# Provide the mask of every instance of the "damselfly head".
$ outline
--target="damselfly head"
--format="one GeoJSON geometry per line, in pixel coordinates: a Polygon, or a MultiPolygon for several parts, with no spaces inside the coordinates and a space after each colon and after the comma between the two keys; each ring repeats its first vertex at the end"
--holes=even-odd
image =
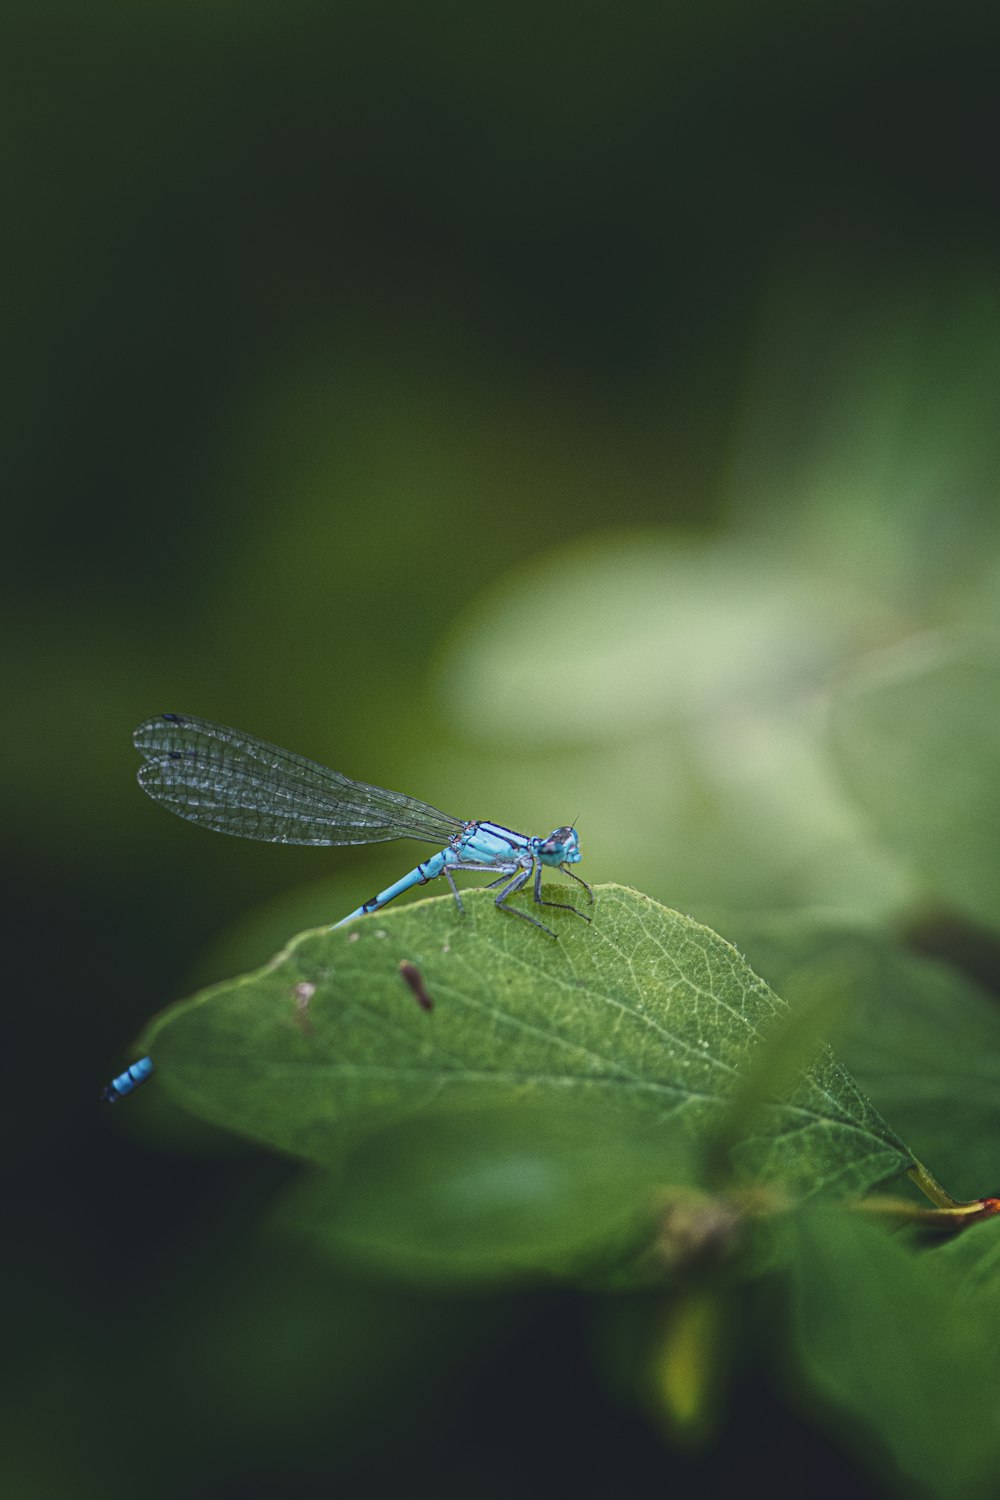
{"type": "Polygon", "coordinates": [[[560,827],[538,842],[537,853],[539,859],[545,864],[555,866],[565,863],[579,862],[581,858],[577,833],[574,827],[560,827]]]}

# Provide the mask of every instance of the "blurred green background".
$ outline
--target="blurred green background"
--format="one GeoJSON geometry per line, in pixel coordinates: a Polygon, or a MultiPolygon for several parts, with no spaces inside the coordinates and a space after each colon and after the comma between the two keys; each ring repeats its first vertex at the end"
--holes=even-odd
{"type": "Polygon", "coordinates": [[[413,862],[412,850],[295,851],[213,838],[166,816],[137,792],[130,730],[151,712],[179,710],[228,722],[456,813],[539,832],[576,819],[590,881],[621,880],[725,929],[726,914],[810,906],[874,918],[920,901],[910,877],[872,838],[836,779],[824,742],[826,693],[862,654],[942,624],[1000,625],[1000,181],[995,170],[997,14],[992,6],[709,4],[698,6],[308,4],[244,7],[174,4],[7,7],[3,70],[5,633],[7,728],[0,745],[9,884],[7,1286],[12,1291],[2,1443],[10,1496],[91,1496],[124,1482],[151,1496],[327,1495],[338,1484],[466,1496],[698,1487],[764,1474],[781,1443],[789,1494],[859,1480],[758,1369],[739,1373],[717,1444],[695,1457],[672,1452],[619,1368],[622,1310],[561,1290],[448,1301],[335,1274],[257,1243],[259,1218],[293,1167],[185,1128],[148,1092],[110,1118],[96,1101],[146,1017],[196,984],[265,960],[294,930],[338,917],[413,862]]]}

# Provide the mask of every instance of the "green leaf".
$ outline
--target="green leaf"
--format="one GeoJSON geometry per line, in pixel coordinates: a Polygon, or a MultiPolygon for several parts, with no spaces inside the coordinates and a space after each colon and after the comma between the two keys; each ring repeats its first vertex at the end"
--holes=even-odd
{"type": "Polygon", "coordinates": [[[604,1282],[612,1274],[615,1285],[642,1283],[662,1275],[662,1263],[631,1265],[633,1248],[653,1240],[666,1185],[674,1189],[692,1178],[689,1143],[678,1135],[666,1139],[616,1118],[612,1129],[604,1115],[580,1102],[561,1102],[544,1107],[487,1108],[459,1115],[423,1117],[372,1135],[352,1156],[347,1171],[310,1172],[279,1209],[276,1226],[369,1271],[374,1267],[406,1280],[453,1283],[507,1280],[538,1272],[604,1282]]]}
{"type": "Polygon", "coordinates": [[[848,786],[886,843],[912,861],[933,894],[941,901],[995,927],[1000,926],[1000,646],[994,638],[939,635],[905,645],[866,665],[837,697],[833,721],[833,746],[848,786]]]}
{"type": "Polygon", "coordinates": [[[874,588],[856,588],[773,539],[766,545],[664,527],[581,537],[500,576],[456,618],[441,657],[439,688],[454,737],[424,736],[422,768],[407,785],[428,789],[448,785],[448,808],[525,828],[581,815],[580,832],[588,867],[629,882],[711,920],[714,911],[823,903],[861,913],[896,910],[909,894],[906,872],[888,851],[863,837],[862,818],[831,768],[818,697],[856,654],[899,630],[874,588]],[[514,715],[531,721],[532,733],[514,745],[505,731],[514,715]]]}
{"type": "Polygon", "coordinates": [[[805,1378],[824,1401],[830,1421],[849,1430],[878,1466],[893,1468],[912,1490],[953,1500],[982,1500],[996,1493],[996,1477],[1000,1464],[1000,1416],[996,1396],[1000,1378],[1000,1356],[995,1329],[1000,1309],[997,1226],[992,1222],[968,1231],[956,1244],[918,1254],[877,1226],[831,1211],[796,1215],[788,1227],[794,1239],[798,1358],[805,1378]]]}
{"type": "Polygon", "coordinates": [[[677,529],[612,531],[575,540],[500,579],[475,600],[457,626],[442,665],[441,686],[452,719],[473,739],[494,742],[517,714],[530,716],[534,743],[578,746],[597,741],[614,750],[623,735],[645,734],[666,723],[733,721],[798,700],[861,642],[875,638],[890,618],[874,595],[805,567],[773,546],[753,548],[738,540],[709,538],[677,529]]]}
{"type": "Polygon", "coordinates": [[[795,914],[770,920],[742,918],[737,930],[754,967],[795,1006],[822,992],[836,994],[840,1012],[833,1038],[837,1053],[878,1109],[888,1116],[916,1154],[955,1196],[971,1198],[994,1193],[1000,1184],[1000,1015],[994,1000],[951,967],[907,952],[887,936],[818,915],[795,914]]]}
{"type": "Polygon", "coordinates": [[[995,1219],[946,1242],[936,1253],[958,1295],[965,1299],[969,1309],[978,1308],[982,1316],[988,1317],[991,1327],[995,1329],[1000,1321],[1000,1223],[995,1219]]]}
{"type": "MultiPolygon", "coordinates": [[[[144,1040],[172,1097],[202,1117],[319,1164],[330,1165],[374,1132],[415,1118],[459,1119],[479,1110],[548,1112],[566,1101],[581,1103],[626,1143],[639,1129],[661,1143],[668,1164],[675,1135],[705,1141],[717,1124],[737,1083],[785,1008],[728,943],[709,930],[624,887],[599,887],[591,927],[564,911],[547,911],[560,941],[496,911],[487,892],[467,893],[464,919],[447,896],[363,918],[347,928],[306,932],[264,969],[207,990],[156,1019],[144,1040]],[[401,971],[402,962],[416,966],[434,1010],[423,1010],[401,971]]],[[[796,1193],[855,1192],[909,1168],[910,1156],[840,1067],[824,1056],[784,1101],[770,1105],[733,1154],[743,1175],[783,1183],[796,1193]]]]}

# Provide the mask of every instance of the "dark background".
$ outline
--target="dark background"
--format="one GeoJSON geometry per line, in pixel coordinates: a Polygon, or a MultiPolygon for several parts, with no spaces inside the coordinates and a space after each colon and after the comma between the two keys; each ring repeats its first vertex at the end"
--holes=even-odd
{"type": "MultiPolygon", "coordinates": [[[[618,537],[821,537],[817,549],[913,620],[933,588],[956,589],[994,514],[989,423],[999,388],[974,376],[996,336],[999,234],[995,8],[711,3],[698,6],[291,4],[34,5],[8,9],[3,59],[4,286],[4,823],[8,833],[7,1141],[4,1456],[10,1496],[329,1494],[339,1486],[463,1495],[683,1491],[761,1482],[792,1494],[856,1480],[793,1396],[779,1357],[741,1356],[718,1439],[699,1455],[678,1453],[646,1416],[618,1323],[656,1317],[565,1290],[446,1299],[357,1280],[259,1243],[257,1223],[294,1168],[182,1124],[154,1090],[110,1116],[97,1097],[147,1016],[197,983],[261,961],[298,927],[337,917],[412,863],[407,852],[327,854],[234,844],[172,822],[134,789],[131,727],[166,708],[223,720],[455,811],[536,828],[579,816],[589,879],[633,881],[688,911],[712,906],[713,873],[649,875],[639,814],[615,803],[610,762],[629,735],[611,723],[588,762],[515,707],[484,748],[441,683],[480,609],[551,553],[547,586],[618,537]],[[919,367],[918,399],[895,420],[896,474],[936,410],[979,422],[959,485],[897,486],[853,450],[861,488],[839,480],[835,498],[795,487],[824,425],[831,368],[867,369],[858,409],[880,411],[884,360],[896,374],[919,367]],[[770,433],[769,457],[748,468],[747,428],[770,433]],[[514,766],[494,807],[497,765],[514,766]]],[[[777,1310],[749,1291],[742,1315],[759,1351],[777,1310]]]]}

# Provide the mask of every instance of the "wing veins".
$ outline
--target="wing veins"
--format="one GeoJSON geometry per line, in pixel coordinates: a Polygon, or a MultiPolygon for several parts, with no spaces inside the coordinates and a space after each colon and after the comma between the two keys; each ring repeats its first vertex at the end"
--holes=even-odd
{"type": "Polygon", "coordinates": [[[137,776],[145,792],[177,815],[214,830],[262,841],[310,844],[343,844],[379,842],[408,837],[446,845],[465,823],[413,798],[363,783],[259,739],[208,721],[180,717],[151,719],[137,729],[133,740],[146,761],[137,776]]]}

